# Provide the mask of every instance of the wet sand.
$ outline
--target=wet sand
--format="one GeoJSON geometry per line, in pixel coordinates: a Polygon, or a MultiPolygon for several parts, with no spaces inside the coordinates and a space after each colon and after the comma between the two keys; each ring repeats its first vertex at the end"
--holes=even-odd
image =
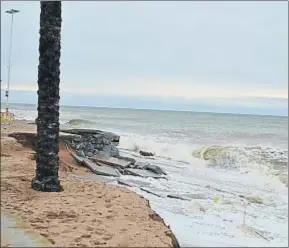
{"type": "MultiPolygon", "coordinates": [[[[68,172],[78,175],[90,175],[87,170],[76,165],[73,159],[66,150],[60,150],[60,168],[59,175],[64,191],[59,193],[45,193],[32,190],[30,184],[35,172],[35,162],[32,149],[23,146],[13,138],[8,137],[8,133],[17,132],[27,132],[36,130],[36,126],[18,121],[10,126],[1,125],[1,210],[7,211],[11,214],[20,218],[22,228],[40,234],[48,240],[51,246],[58,247],[173,247],[177,245],[172,233],[159,216],[150,208],[147,200],[127,189],[99,182],[84,181],[68,176],[68,172]]],[[[6,246],[8,241],[3,239],[6,246]]]]}

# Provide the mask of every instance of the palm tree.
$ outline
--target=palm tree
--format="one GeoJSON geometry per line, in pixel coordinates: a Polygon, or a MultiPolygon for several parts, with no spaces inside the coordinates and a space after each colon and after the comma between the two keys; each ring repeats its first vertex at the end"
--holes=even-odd
{"type": "Polygon", "coordinates": [[[40,26],[39,55],[38,78],[38,106],[37,129],[36,156],[36,174],[32,181],[31,185],[33,189],[40,191],[58,192],[63,190],[58,177],[59,162],[59,158],[58,154],[59,150],[59,94],[60,72],[61,28],[61,24],[62,20],[61,15],[61,1],[41,1],[40,26]]]}

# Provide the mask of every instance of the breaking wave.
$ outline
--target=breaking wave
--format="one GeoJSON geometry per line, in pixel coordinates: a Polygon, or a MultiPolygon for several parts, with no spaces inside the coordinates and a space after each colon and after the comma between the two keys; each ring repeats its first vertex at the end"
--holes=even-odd
{"type": "Polygon", "coordinates": [[[197,158],[209,161],[214,165],[223,164],[227,164],[229,165],[241,163],[242,165],[242,162],[246,164],[256,162],[261,164],[263,163],[271,165],[274,169],[283,168],[288,168],[288,150],[274,149],[275,148],[256,146],[244,147],[226,146],[228,147],[220,146],[209,146],[193,150],[192,155],[197,158]]]}
{"type": "Polygon", "coordinates": [[[192,146],[184,144],[172,144],[146,139],[132,139],[124,136],[120,141],[120,146],[123,148],[137,153],[141,150],[152,152],[158,157],[165,157],[169,159],[185,162],[186,163],[195,164],[196,160],[203,161],[206,166],[230,170],[238,170],[245,173],[252,171],[260,171],[260,173],[270,176],[277,176],[281,182],[288,186],[288,150],[276,149],[271,147],[253,146],[246,146],[242,147],[238,146],[220,146],[214,145],[203,147],[192,148],[192,146]]]}
{"type": "Polygon", "coordinates": [[[238,147],[230,146],[226,147],[220,146],[210,146],[193,150],[192,155],[195,157],[207,161],[208,166],[216,166],[220,167],[233,168],[241,170],[249,171],[252,169],[257,169],[267,174],[272,174],[279,177],[280,181],[288,186],[288,151],[266,147],[257,146],[251,147],[238,147]]]}
{"type": "Polygon", "coordinates": [[[66,125],[75,126],[79,126],[92,125],[96,124],[96,122],[88,120],[82,119],[72,119],[70,120],[64,124],[66,125]]]}

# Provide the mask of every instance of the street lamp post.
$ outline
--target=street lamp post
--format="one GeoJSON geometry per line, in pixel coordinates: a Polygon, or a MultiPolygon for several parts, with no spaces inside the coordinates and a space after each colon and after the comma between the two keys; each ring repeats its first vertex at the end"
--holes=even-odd
{"type": "Polygon", "coordinates": [[[11,9],[4,12],[11,14],[11,19],[10,36],[9,54],[8,67],[8,76],[7,89],[5,93],[6,101],[6,112],[8,115],[9,109],[9,101],[8,103],[9,98],[10,80],[11,65],[11,61],[12,43],[13,25],[13,18],[14,14],[20,12],[20,11],[15,9],[11,9]]]}

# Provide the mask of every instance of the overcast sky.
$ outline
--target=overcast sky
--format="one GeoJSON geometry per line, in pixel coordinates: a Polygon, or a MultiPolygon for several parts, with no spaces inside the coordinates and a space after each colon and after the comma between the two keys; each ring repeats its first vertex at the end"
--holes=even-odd
{"type": "MultiPolygon", "coordinates": [[[[97,2],[67,1],[62,3],[63,18],[62,29],[61,78],[61,104],[82,105],[120,107],[166,109],[271,114],[287,114],[288,89],[288,2],[252,2],[248,1],[224,2],[196,2],[190,1],[152,2],[97,2]]],[[[7,83],[7,71],[10,23],[11,17],[3,12],[13,7],[22,11],[14,16],[13,46],[11,76],[11,101],[18,102],[36,103],[40,3],[36,2],[1,1],[1,73],[2,83],[1,87],[2,97],[7,83]]]]}

